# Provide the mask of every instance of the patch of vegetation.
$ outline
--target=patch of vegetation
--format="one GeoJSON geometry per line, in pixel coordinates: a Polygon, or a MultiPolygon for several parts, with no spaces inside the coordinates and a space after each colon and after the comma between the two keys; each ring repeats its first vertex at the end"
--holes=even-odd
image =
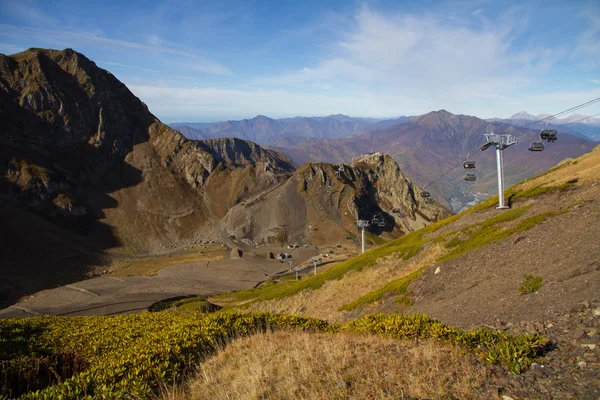
{"type": "Polygon", "coordinates": [[[343,326],[341,330],[349,330],[355,332],[363,332],[398,338],[415,338],[419,339],[432,338],[448,341],[452,343],[481,353],[485,360],[493,364],[502,364],[515,374],[519,374],[528,367],[539,354],[548,341],[544,337],[536,333],[513,336],[503,332],[498,332],[483,328],[471,331],[465,331],[448,325],[421,314],[414,314],[407,316],[396,314],[374,314],[352,321],[343,326]]]}
{"type": "Polygon", "coordinates": [[[519,373],[529,365],[547,341],[537,334],[515,336],[483,329],[468,332],[444,324],[424,315],[373,315],[339,326],[316,319],[263,313],[247,314],[222,312],[208,315],[167,312],[127,315],[92,317],[41,317],[0,320],[0,358],[3,362],[0,371],[0,394],[2,398],[20,396],[25,399],[94,399],[151,398],[160,385],[172,385],[181,380],[193,367],[232,339],[269,330],[292,330],[308,332],[330,332],[367,333],[398,338],[434,338],[447,341],[479,353],[489,362],[505,364],[513,373],[519,373]],[[40,360],[52,354],[71,354],[70,359],[79,363],[68,374],[50,381],[40,374],[47,370],[37,368],[40,360]]]}
{"type": "Polygon", "coordinates": [[[554,191],[561,191],[568,187],[573,186],[574,182],[568,182],[563,184],[555,186],[545,186],[541,185],[532,187],[528,189],[517,191],[513,193],[508,196],[511,202],[522,198],[526,199],[537,196],[554,191]]]}
{"type": "Polygon", "coordinates": [[[368,251],[363,254],[339,263],[325,271],[318,274],[305,277],[301,281],[285,282],[273,286],[253,288],[214,297],[228,301],[243,302],[247,305],[253,302],[277,299],[293,295],[307,289],[319,290],[327,281],[340,279],[348,272],[354,270],[358,271],[373,266],[379,258],[393,254],[397,254],[399,258],[406,260],[416,255],[430,240],[427,236],[457,219],[456,215],[426,226],[418,231],[413,232],[368,251]]]}
{"type": "Polygon", "coordinates": [[[541,287],[542,282],[544,277],[540,277],[529,274],[526,274],[521,285],[518,290],[518,294],[529,294],[533,293],[538,292],[541,287]]]}
{"type": "Polygon", "coordinates": [[[424,269],[421,269],[406,276],[389,282],[377,290],[361,297],[356,300],[341,307],[338,311],[350,311],[368,304],[374,303],[387,295],[397,295],[396,301],[408,305],[412,304],[412,299],[407,296],[407,289],[409,285],[423,273],[424,269]]]}
{"type": "Polygon", "coordinates": [[[159,384],[173,383],[208,354],[220,347],[232,338],[265,331],[268,327],[275,330],[280,329],[331,332],[328,322],[308,318],[263,314],[248,315],[221,313],[208,315],[161,312],[101,317],[46,317],[4,320],[0,321],[0,360],[4,360],[0,369],[0,398],[13,397],[28,391],[22,398],[27,399],[101,399],[151,398],[159,384]],[[82,367],[72,372],[71,376],[58,377],[49,381],[43,374],[45,370],[36,370],[37,366],[52,354],[71,354],[71,360],[79,360],[82,367]]]}
{"type": "Polygon", "coordinates": [[[349,231],[346,231],[346,239],[349,240],[355,240],[357,236],[353,232],[349,231]]]}
{"type": "Polygon", "coordinates": [[[496,226],[501,223],[511,221],[520,217],[528,210],[530,206],[524,206],[519,208],[503,212],[482,222],[474,227],[471,226],[463,229],[462,233],[467,233],[473,231],[466,240],[458,240],[454,242],[457,245],[445,247],[450,248],[452,246],[453,250],[447,253],[438,259],[439,262],[451,259],[467,253],[478,248],[505,238],[516,232],[514,227],[506,229],[496,226]]]}
{"type": "Polygon", "coordinates": [[[189,312],[210,313],[218,311],[222,307],[211,303],[203,297],[179,297],[177,298],[169,299],[157,302],[151,305],[148,309],[148,311],[153,312],[163,311],[171,309],[176,309],[180,311],[189,312]]]}
{"type": "Polygon", "coordinates": [[[444,247],[447,248],[452,248],[457,246],[461,244],[462,242],[462,240],[457,236],[456,236],[444,244],[444,247]]]}
{"type": "Polygon", "coordinates": [[[373,244],[382,245],[388,242],[383,238],[377,235],[367,231],[365,231],[365,235],[368,240],[370,240],[373,244]]]}

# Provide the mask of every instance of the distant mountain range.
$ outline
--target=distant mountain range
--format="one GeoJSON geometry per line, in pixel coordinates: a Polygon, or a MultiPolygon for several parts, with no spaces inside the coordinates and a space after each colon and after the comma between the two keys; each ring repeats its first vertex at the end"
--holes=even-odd
{"type": "Polygon", "coordinates": [[[409,117],[402,117],[381,120],[369,118],[355,118],[338,114],[324,117],[301,117],[274,119],[261,115],[251,119],[213,123],[171,123],[170,127],[179,131],[190,139],[197,140],[227,137],[235,137],[256,142],[264,145],[293,146],[304,142],[308,139],[329,139],[349,137],[359,134],[389,127],[406,121],[409,117]]]}
{"type": "Polygon", "coordinates": [[[546,121],[530,125],[534,121],[538,121],[551,116],[551,114],[542,114],[534,115],[530,114],[525,111],[522,111],[515,114],[509,119],[502,119],[496,118],[488,119],[489,122],[501,122],[516,126],[522,126],[527,125],[532,128],[541,129],[547,127],[556,129],[563,133],[567,133],[576,136],[584,137],[596,141],[600,141],[600,119],[579,114],[573,114],[563,118],[550,119],[547,124],[546,121]]]}
{"type": "MultiPolygon", "coordinates": [[[[510,185],[546,170],[565,158],[578,156],[592,149],[596,135],[600,136],[600,125],[596,125],[598,119],[590,118],[579,124],[572,123],[587,117],[576,115],[556,122],[560,140],[541,154],[532,154],[526,150],[546,123],[525,128],[520,127],[549,115],[532,115],[521,111],[508,120],[495,119],[485,120],[465,115],[456,115],[442,110],[415,117],[404,117],[384,121],[336,115],[326,117],[271,119],[263,116],[241,121],[229,121],[195,129],[196,137],[213,137],[221,135],[245,138],[270,147],[287,155],[299,166],[307,162],[349,162],[355,157],[377,151],[390,154],[408,177],[420,185],[426,185],[445,173],[483,143],[485,132],[505,132],[514,134],[521,143],[505,153],[506,161],[505,167],[506,183],[510,185]]],[[[457,211],[477,200],[496,192],[495,156],[493,151],[482,153],[477,151],[472,155],[478,159],[477,182],[464,182],[462,167],[440,178],[430,189],[443,204],[457,211]]],[[[170,125],[187,133],[188,126],[170,125]]]]}

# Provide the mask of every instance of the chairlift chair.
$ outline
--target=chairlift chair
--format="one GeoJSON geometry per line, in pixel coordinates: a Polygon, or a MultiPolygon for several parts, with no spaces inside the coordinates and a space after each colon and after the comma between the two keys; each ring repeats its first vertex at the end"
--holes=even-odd
{"type": "Polygon", "coordinates": [[[467,173],[464,179],[466,181],[475,181],[476,179],[476,178],[475,174],[471,173],[467,173]]]}
{"type": "Polygon", "coordinates": [[[463,167],[466,169],[475,169],[475,161],[468,160],[463,163],[463,167]]]}
{"type": "Polygon", "coordinates": [[[532,142],[528,150],[531,151],[542,151],[544,150],[544,146],[543,142],[532,142]]]}
{"type": "Polygon", "coordinates": [[[558,130],[554,129],[544,128],[540,133],[540,140],[543,141],[551,142],[556,140],[557,131],[558,130]]]}
{"type": "Polygon", "coordinates": [[[423,198],[427,198],[431,197],[431,194],[427,191],[422,191],[420,194],[421,197],[423,198]]]}
{"type": "Polygon", "coordinates": [[[372,217],[371,224],[377,224],[379,223],[379,219],[377,217],[374,217],[373,219],[372,217]]]}
{"type": "Polygon", "coordinates": [[[380,221],[378,224],[379,227],[385,227],[385,223],[384,221],[380,221]]]}

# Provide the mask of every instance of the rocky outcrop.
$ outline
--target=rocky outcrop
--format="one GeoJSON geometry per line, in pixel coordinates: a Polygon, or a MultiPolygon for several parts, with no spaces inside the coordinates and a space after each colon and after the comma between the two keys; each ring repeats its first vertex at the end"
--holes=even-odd
{"type": "Polygon", "coordinates": [[[222,223],[222,227],[227,235],[259,244],[276,243],[281,244],[292,241],[316,244],[335,244],[356,233],[356,223],[358,219],[368,220],[371,224],[367,231],[392,238],[415,230],[450,215],[446,209],[435,203],[427,204],[414,192],[419,190],[403,175],[398,166],[388,155],[376,154],[359,159],[354,165],[315,163],[305,164],[286,182],[265,195],[255,197],[231,209],[222,223]]]}
{"type": "Polygon", "coordinates": [[[223,163],[224,165],[237,167],[242,166],[254,165],[258,163],[263,163],[266,167],[279,172],[293,172],[295,167],[292,161],[282,153],[273,150],[265,149],[253,142],[236,138],[223,138],[198,141],[198,145],[208,152],[218,161],[223,163]]]}
{"type": "Polygon", "coordinates": [[[62,50],[31,49],[12,56],[0,55],[0,119],[3,128],[0,132],[0,202],[35,211],[49,218],[75,217],[76,230],[88,236],[91,245],[104,249],[106,243],[126,248],[128,252],[154,252],[215,237],[214,225],[230,206],[285,179],[295,167],[284,155],[238,139],[204,143],[188,140],[178,132],[163,124],[149,112],[148,108],[109,72],[100,68],[84,56],[70,49],[62,50]]]}

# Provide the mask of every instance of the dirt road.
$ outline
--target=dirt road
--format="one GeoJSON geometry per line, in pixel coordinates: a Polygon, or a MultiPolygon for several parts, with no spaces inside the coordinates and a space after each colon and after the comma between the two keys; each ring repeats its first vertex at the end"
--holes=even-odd
{"type": "MultiPolygon", "coordinates": [[[[250,257],[248,258],[198,262],[171,266],[163,268],[154,276],[133,276],[117,277],[108,275],[78,282],[43,291],[7,308],[0,310],[0,318],[23,317],[42,315],[103,315],[142,312],[155,302],[173,297],[194,295],[209,296],[231,291],[252,287],[276,273],[289,268],[287,264],[264,258],[250,257]]],[[[299,263],[308,259],[317,251],[304,249],[294,253],[294,260],[299,263]]]]}

